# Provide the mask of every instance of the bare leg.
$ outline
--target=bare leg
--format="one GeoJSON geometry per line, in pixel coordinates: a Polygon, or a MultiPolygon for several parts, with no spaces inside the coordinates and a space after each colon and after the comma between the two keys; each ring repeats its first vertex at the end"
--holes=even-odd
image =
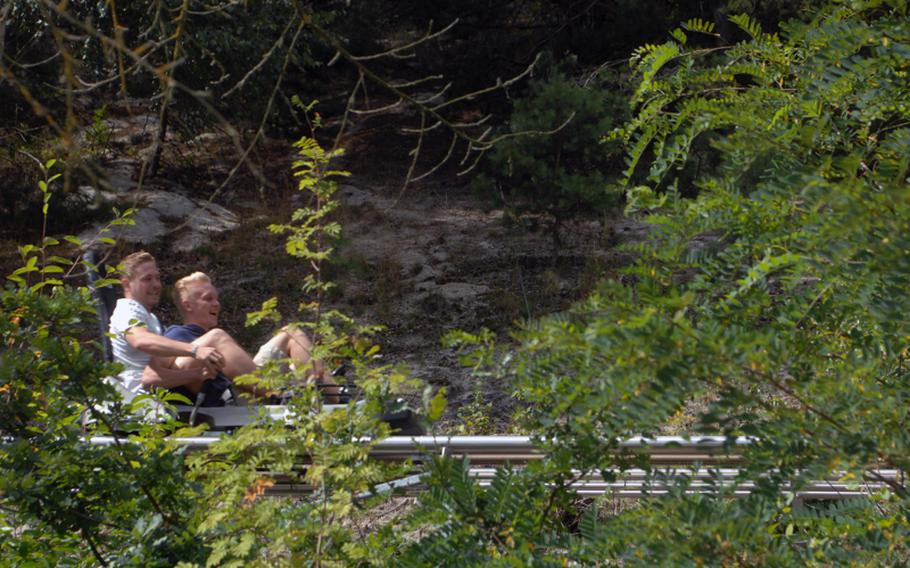
{"type": "Polygon", "coordinates": [[[252,373],[256,368],[250,355],[228,334],[220,328],[210,330],[192,343],[197,345],[214,347],[225,357],[225,364],[221,371],[226,376],[232,379],[240,375],[252,373]]]}
{"type": "MultiPolygon", "coordinates": [[[[214,347],[225,357],[225,364],[221,371],[226,377],[232,379],[243,374],[251,373],[256,367],[249,355],[225,332],[219,328],[215,328],[193,341],[193,345],[214,347]]],[[[192,368],[202,366],[201,362],[190,357],[178,357],[174,363],[175,367],[181,369],[192,368]]],[[[198,392],[198,387],[189,389],[194,392],[198,392]]]]}
{"type": "MultiPolygon", "coordinates": [[[[202,367],[204,364],[200,361],[190,357],[177,357],[174,361],[174,368],[181,369],[188,369],[202,367]]],[[[195,395],[201,390],[201,384],[197,383],[185,384],[184,387],[195,395]]]]}
{"type": "MultiPolygon", "coordinates": [[[[312,358],[313,343],[302,329],[284,328],[274,339],[279,347],[283,351],[294,361],[297,368],[306,370],[309,378],[320,384],[331,384],[331,378],[328,373],[324,362],[312,358]]],[[[332,386],[322,389],[326,402],[333,404],[338,402],[341,388],[336,386],[332,386]]]]}
{"type": "Polygon", "coordinates": [[[327,374],[324,362],[320,360],[316,360],[312,359],[313,344],[305,332],[299,329],[294,329],[286,328],[278,335],[284,337],[286,342],[286,348],[284,349],[290,358],[295,361],[296,367],[309,370],[308,376],[320,379],[325,379],[327,374]]]}

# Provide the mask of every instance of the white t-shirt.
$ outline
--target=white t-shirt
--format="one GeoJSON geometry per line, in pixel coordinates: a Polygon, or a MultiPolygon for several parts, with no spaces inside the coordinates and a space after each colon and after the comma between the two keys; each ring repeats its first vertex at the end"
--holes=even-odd
{"type": "Polygon", "coordinates": [[[123,364],[125,368],[118,376],[119,382],[118,388],[125,401],[129,402],[137,395],[142,392],[141,379],[143,371],[149,363],[151,356],[136,349],[127,342],[124,334],[131,328],[137,326],[144,326],[151,332],[159,335],[163,335],[163,328],[158,318],[137,301],[130,299],[122,298],[117,301],[115,309],[110,319],[111,344],[114,360],[123,364]]]}

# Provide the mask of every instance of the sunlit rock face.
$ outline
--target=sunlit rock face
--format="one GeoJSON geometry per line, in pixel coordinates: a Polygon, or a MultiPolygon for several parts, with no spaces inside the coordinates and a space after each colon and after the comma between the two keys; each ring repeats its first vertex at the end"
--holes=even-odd
{"type": "MultiPolygon", "coordinates": [[[[134,224],[114,227],[106,236],[132,244],[149,244],[159,241],[170,241],[174,251],[188,251],[208,243],[213,236],[239,227],[239,219],[235,213],[220,205],[188,197],[179,192],[161,189],[151,189],[118,194],[105,193],[112,204],[122,210],[128,207],[137,209],[132,217],[134,224]]],[[[95,241],[103,224],[99,224],[79,235],[80,240],[87,244],[95,241]]]]}

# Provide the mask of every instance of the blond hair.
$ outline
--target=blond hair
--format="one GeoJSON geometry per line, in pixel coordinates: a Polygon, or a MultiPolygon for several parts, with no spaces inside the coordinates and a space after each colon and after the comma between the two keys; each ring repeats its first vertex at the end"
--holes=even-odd
{"type": "Polygon", "coordinates": [[[121,262],[122,272],[126,279],[132,279],[135,275],[135,270],[140,265],[149,262],[155,262],[155,258],[149,253],[143,250],[135,252],[125,257],[121,262]]]}
{"type": "Polygon", "coordinates": [[[211,280],[209,276],[203,272],[197,271],[178,280],[174,285],[172,293],[172,298],[174,303],[183,314],[182,300],[186,298],[188,293],[188,289],[191,284],[199,282],[211,284],[211,280]]]}

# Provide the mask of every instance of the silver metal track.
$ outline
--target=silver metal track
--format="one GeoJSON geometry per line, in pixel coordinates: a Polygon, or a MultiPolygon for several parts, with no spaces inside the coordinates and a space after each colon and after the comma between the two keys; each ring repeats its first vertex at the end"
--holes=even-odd
{"type": "MultiPolygon", "coordinates": [[[[688,495],[699,494],[721,494],[728,497],[744,497],[750,495],[757,487],[754,481],[744,481],[739,479],[740,470],[731,468],[715,469],[702,468],[693,470],[681,469],[657,469],[650,472],[640,469],[614,471],[616,481],[606,481],[598,474],[583,475],[568,485],[580,496],[592,496],[607,495],[618,498],[638,498],[666,496],[674,492],[673,485],[680,480],[689,481],[682,492],[688,495]]],[[[833,475],[827,480],[811,482],[795,490],[787,484],[780,489],[785,493],[793,493],[797,500],[829,500],[865,497],[890,489],[885,480],[898,482],[902,479],[901,472],[891,469],[882,469],[868,472],[876,476],[876,480],[843,480],[843,472],[833,475]]],[[[365,493],[361,497],[393,491],[415,494],[425,489],[424,474],[415,474],[377,486],[373,492],[365,493]]],[[[298,495],[312,493],[312,488],[305,484],[277,483],[266,491],[272,495],[298,495]]],[[[490,487],[498,468],[471,468],[467,474],[482,488],[490,487]]]]}
{"type": "MultiPolygon", "coordinates": [[[[686,494],[708,494],[723,491],[730,496],[748,496],[756,487],[754,482],[741,480],[742,450],[754,441],[748,437],[728,438],[721,436],[664,436],[655,438],[634,437],[619,441],[615,454],[646,454],[654,468],[650,472],[640,469],[613,470],[604,472],[616,476],[616,481],[606,481],[600,472],[590,473],[576,472],[577,478],[570,486],[580,495],[609,495],[617,497],[640,497],[667,495],[676,481],[687,480],[686,494]]],[[[393,461],[412,460],[416,465],[434,454],[467,459],[473,464],[468,474],[482,487],[489,486],[498,470],[494,466],[508,463],[520,467],[546,456],[544,452],[529,436],[393,436],[374,443],[369,454],[374,459],[393,461]]],[[[888,482],[904,484],[903,472],[892,469],[875,469],[867,472],[863,479],[849,478],[846,472],[835,472],[828,479],[815,481],[796,489],[795,497],[799,499],[836,499],[865,496],[888,489],[888,482]]],[[[424,488],[423,473],[417,473],[377,486],[375,492],[397,491],[414,492],[424,488]]],[[[299,495],[312,493],[311,487],[277,476],[276,483],[266,491],[272,495],[299,495]]],[[[207,436],[188,438],[172,438],[172,442],[192,450],[202,450],[217,442],[219,434],[213,433],[207,436]]],[[[85,440],[93,445],[112,445],[116,440],[108,435],[85,440]]],[[[795,488],[784,486],[783,491],[792,492],[795,488]]]]}

